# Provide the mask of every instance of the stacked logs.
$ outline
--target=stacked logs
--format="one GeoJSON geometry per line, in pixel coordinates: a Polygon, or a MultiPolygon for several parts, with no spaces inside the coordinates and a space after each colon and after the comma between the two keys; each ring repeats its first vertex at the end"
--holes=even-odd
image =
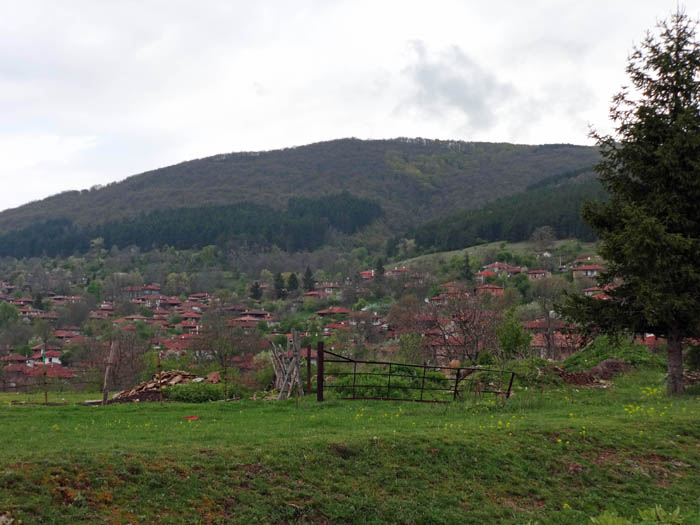
{"type": "Polygon", "coordinates": [[[197,376],[183,371],[174,370],[162,371],[154,375],[150,381],[144,382],[128,390],[121,392],[114,397],[113,401],[117,402],[141,400],[151,400],[161,392],[162,388],[179,384],[186,384],[197,378],[197,376]]]}

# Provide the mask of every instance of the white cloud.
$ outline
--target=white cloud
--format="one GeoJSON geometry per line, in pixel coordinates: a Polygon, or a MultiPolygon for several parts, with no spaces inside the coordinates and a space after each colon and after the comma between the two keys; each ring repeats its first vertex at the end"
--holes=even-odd
{"type": "MultiPolygon", "coordinates": [[[[549,142],[589,143],[587,123],[605,128],[610,97],[624,80],[624,65],[631,46],[660,18],[675,9],[675,2],[628,0],[611,3],[598,0],[584,3],[553,0],[507,1],[493,4],[455,0],[418,1],[320,0],[253,2],[215,0],[197,4],[186,0],[158,0],[113,2],[29,0],[0,0],[0,67],[0,180],[9,190],[0,195],[0,209],[69,189],[80,189],[191,158],[238,150],[270,149],[348,136],[371,138],[409,136],[536,143],[549,142]]],[[[687,4],[688,13],[697,17],[699,6],[687,4]]]]}

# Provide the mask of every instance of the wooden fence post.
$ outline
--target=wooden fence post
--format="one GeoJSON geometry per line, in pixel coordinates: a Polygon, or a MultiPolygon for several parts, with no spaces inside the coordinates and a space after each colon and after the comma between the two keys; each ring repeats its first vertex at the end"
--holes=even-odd
{"type": "Polygon", "coordinates": [[[321,403],[324,399],[323,397],[324,395],[323,389],[324,383],[324,343],[320,341],[317,348],[317,401],[321,403]]]}
{"type": "Polygon", "coordinates": [[[458,385],[459,385],[461,369],[459,367],[456,372],[454,390],[453,396],[453,400],[456,400],[458,396],[458,385]]]}
{"type": "Polygon", "coordinates": [[[307,347],[306,366],[307,364],[307,393],[311,395],[311,346],[310,343],[307,347]]]}
{"type": "Polygon", "coordinates": [[[108,356],[107,365],[105,371],[103,387],[103,393],[102,404],[103,406],[107,404],[109,382],[112,370],[112,368],[115,363],[117,352],[117,344],[116,340],[112,340],[110,346],[110,350],[108,356]]]}

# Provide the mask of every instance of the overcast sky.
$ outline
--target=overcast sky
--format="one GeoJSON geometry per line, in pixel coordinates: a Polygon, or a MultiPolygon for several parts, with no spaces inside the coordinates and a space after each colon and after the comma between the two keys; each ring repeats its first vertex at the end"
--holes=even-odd
{"type": "MultiPolygon", "coordinates": [[[[624,70],[629,52],[657,22],[675,10],[676,0],[639,0],[385,1],[381,0],[207,1],[175,0],[63,1],[0,0],[0,210],[70,189],[83,189],[177,162],[226,152],[273,149],[344,137],[389,138],[401,136],[535,144],[563,142],[589,145],[588,124],[605,132],[611,96],[626,82],[624,70]]],[[[684,2],[686,12],[696,18],[700,13],[700,0],[684,2]]]]}

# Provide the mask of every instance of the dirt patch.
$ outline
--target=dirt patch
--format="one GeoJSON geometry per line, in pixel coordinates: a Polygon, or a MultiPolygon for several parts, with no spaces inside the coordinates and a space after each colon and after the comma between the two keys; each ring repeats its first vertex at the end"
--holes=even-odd
{"type": "Polygon", "coordinates": [[[511,495],[504,498],[500,499],[500,504],[511,508],[519,512],[529,513],[545,507],[546,502],[542,499],[531,498],[515,495],[511,495]]]}
{"type": "Polygon", "coordinates": [[[330,451],[338,456],[343,459],[348,459],[357,455],[358,451],[344,443],[330,443],[329,446],[330,451]]]}
{"type": "Polygon", "coordinates": [[[566,464],[567,472],[572,475],[581,473],[584,469],[581,465],[575,462],[566,462],[566,464]]]}
{"type": "Polygon", "coordinates": [[[632,370],[633,367],[624,361],[613,359],[607,359],[598,364],[597,366],[592,368],[588,373],[592,376],[599,379],[608,380],[612,379],[617,375],[632,370]]]}
{"type": "Polygon", "coordinates": [[[594,456],[589,458],[590,461],[599,467],[602,467],[610,463],[614,462],[615,465],[619,465],[620,463],[617,451],[614,449],[602,449],[597,451],[594,456]]]}
{"type": "Polygon", "coordinates": [[[558,367],[554,367],[555,372],[560,376],[565,383],[580,386],[591,386],[606,387],[610,385],[606,382],[616,377],[615,376],[633,369],[628,363],[615,359],[608,359],[603,361],[588,371],[584,372],[570,372],[558,367]]]}

